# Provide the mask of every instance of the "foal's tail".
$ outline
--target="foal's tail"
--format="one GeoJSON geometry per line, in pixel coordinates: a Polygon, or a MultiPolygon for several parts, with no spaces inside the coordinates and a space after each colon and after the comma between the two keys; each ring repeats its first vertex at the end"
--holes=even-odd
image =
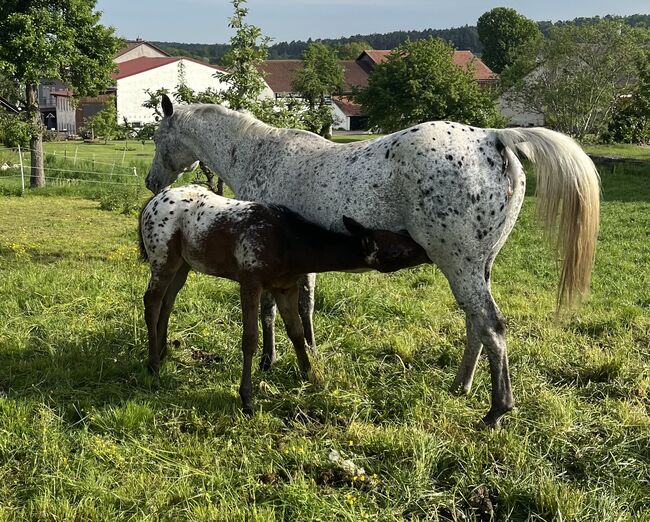
{"type": "Polygon", "coordinates": [[[501,129],[496,132],[503,145],[526,156],[536,166],[537,178],[537,204],[538,214],[547,234],[562,260],[562,264],[557,297],[558,307],[578,303],[585,297],[589,288],[599,225],[600,179],[594,164],[575,141],[566,135],[543,128],[524,129],[501,129]]]}
{"type": "Polygon", "coordinates": [[[148,199],[146,203],[143,206],[138,216],[138,235],[139,255],[140,259],[144,262],[148,262],[149,260],[147,252],[144,243],[142,227],[142,216],[147,207],[151,201],[155,196],[148,199]]]}

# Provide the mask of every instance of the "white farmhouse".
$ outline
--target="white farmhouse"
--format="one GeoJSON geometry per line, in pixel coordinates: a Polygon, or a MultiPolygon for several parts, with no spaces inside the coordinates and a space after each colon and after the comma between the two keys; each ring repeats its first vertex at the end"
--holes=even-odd
{"type": "Polygon", "coordinates": [[[116,81],[116,96],[118,119],[121,123],[126,118],[128,122],[137,126],[154,121],[154,116],[151,110],[143,107],[143,103],[148,100],[147,90],[154,91],[164,88],[172,93],[180,83],[180,77],[182,73],[186,85],[196,91],[203,91],[209,88],[216,90],[222,90],[225,86],[218,78],[224,71],[219,67],[187,57],[141,57],[118,63],[119,71],[114,77],[116,81]]]}

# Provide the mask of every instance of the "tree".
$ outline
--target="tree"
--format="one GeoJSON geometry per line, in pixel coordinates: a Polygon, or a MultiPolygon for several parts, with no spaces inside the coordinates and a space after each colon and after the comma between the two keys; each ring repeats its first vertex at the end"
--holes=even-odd
{"type": "Polygon", "coordinates": [[[334,47],[336,53],[341,60],[356,60],[365,50],[369,50],[374,48],[366,41],[354,41],[346,43],[340,43],[334,47]]]}
{"type": "Polygon", "coordinates": [[[514,61],[516,49],[527,42],[541,38],[541,31],[535,22],[521,15],[511,8],[498,7],[486,12],[478,19],[477,26],[478,35],[484,47],[481,57],[482,61],[497,73],[501,73],[503,69],[514,61]]]}
{"type": "Polygon", "coordinates": [[[230,108],[237,110],[246,109],[254,112],[259,97],[266,86],[262,75],[259,70],[259,66],[267,58],[269,38],[263,35],[260,28],[249,24],[245,20],[249,9],[242,7],[246,0],[231,0],[234,7],[234,14],[229,20],[229,27],[234,28],[235,32],[230,41],[230,49],[224,57],[223,62],[227,69],[225,74],[219,75],[219,79],[229,86],[222,94],[223,98],[230,108]]]}
{"type": "Polygon", "coordinates": [[[113,57],[122,42],[114,36],[114,29],[99,25],[100,13],[94,11],[96,0],[4,0],[0,5],[0,73],[10,75],[20,84],[25,86],[25,97],[26,115],[33,128],[30,141],[31,165],[30,188],[39,187],[45,185],[42,148],[42,128],[37,91],[41,79],[58,79],[73,89],[76,95],[94,95],[106,89],[112,82],[110,74],[114,68],[113,57]]]}
{"type": "Polygon", "coordinates": [[[95,135],[103,137],[106,143],[115,137],[119,131],[119,127],[117,120],[117,110],[115,98],[111,97],[105,104],[103,109],[91,117],[87,119],[84,126],[92,130],[93,139],[95,135]]]}
{"type": "Polygon", "coordinates": [[[304,52],[302,58],[303,66],[296,71],[296,76],[293,83],[294,88],[303,96],[307,103],[308,109],[303,115],[307,128],[313,132],[324,136],[328,134],[333,121],[331,107],[327,97],[342,90],[344,83],[343,69],[335,52],[322,43],[312,43],[304,52]]]}
{"type": "Polygon", "coordinates": [[[650,33],[647,29],[630,28],[618,22],[603,20],[597,23],[586,25],[570,25],[552,28],[546,40],[522,50],[521,56],[504,73],[505,79],[509,77],[511,68],[518,70],[512,87],[504,94],[505,98],[532,112],[544,113],[547,125],[562,132],[581,138],[589,134],[600,137],[607,128],[620,98],[631,94],[637,84],[639,74],[637,66],[645,50],[649,49],[650,33]]]}
{"type": "Polygon", "coordinates": [[[500,117],[488,92],[482,90],[474,79],[472,72],[453,64],[454,47],[438,39],[428,39],[415,42],[409,41],[390,53],[386,61],[376,66],[368,82],[368,87],[356,97],[368,115],[370,126],[390,132],[429,120],[446,119],[479,126],[497,126],[500,122],[500,117]]]}
{"type": "Polygon", "coordinates": [[[617,102],[612,119],[609,123],[605,139],[610,142],[641,144],[646,145],[650,144],[650,52],[646,51],[638,63],[638,73],[639,81],[630,95],[620,97],[617,102]]]}

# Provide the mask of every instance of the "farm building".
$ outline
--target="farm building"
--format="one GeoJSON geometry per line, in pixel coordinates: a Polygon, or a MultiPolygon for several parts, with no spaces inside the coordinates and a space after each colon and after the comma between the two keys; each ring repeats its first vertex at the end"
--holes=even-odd
{"type": "Polygon", "coordinates": [[[39,98],[43,120],[47,128],[70,134],[77,134],[84,120],[99,112],[108,100],[115,97],[119,122],[127,121],[135,126],[154,121],[152,111],[141,106],[148,98],[146,90],[155,91],[163,87],[172,92],[179,83],[179,74],[182,70],[186,84],[197,91],[204,90],[208,88],[219,89],[221,84],[215,76],[223,72],[221,68],[188,57],[173,57],[147,42],[138,40],[129,42],[114,58],[119,70],[113,75],[116,84],[105,93],[96,97],[89,97],[73,100],[71,91],[59,82],[44,80],[39,87],[39,98]]]}
{"type": "MultiPolygon", "coordinates": [[[[358,130],[364,128],[367,119],[360,106],[353,101],[351,95],[355,88],[365,88],[368,84],[368,79],[376,65],[386,60],[391,51],[387,50],[366,50],[355,60],[342,60],[341,64],[344,70],[344,78],[345,86],[340,96],[333,96],[331,100],[335,121],[335,128],[343,130],[358,130]]],[[[295,71],[302,66],[302,60],[268,60],[261,65],[260,70],[264,75],[268,88],[264,95],[271,95],[277,98],[299,96],[293,87],[295,71]]],[[[495,86],[498,78],[483,62],[470,51],[455,51],[453,59],[456,64],[461,67],[474,67],[474,77],[479,84],[487,88],[495,86]]]]}

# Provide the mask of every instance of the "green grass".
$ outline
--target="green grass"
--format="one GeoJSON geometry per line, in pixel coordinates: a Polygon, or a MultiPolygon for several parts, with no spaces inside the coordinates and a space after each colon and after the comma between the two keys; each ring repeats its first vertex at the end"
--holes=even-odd
{"type": "Polygon", "coordinates": [[[248,419],[241,414],[237,390],[240,373],[240,314],[236,284],[193,273],[181,293],[170,326],[171,354],[157,386],[143,369],[147,341],[141,302],[148,269],[136,260],[136,217],[100,210],[100,201],[49,192],[0,197],[0,520],[487,520],[491,501],[495,520],[650,521],[650,489],[650,185],[646,168],[603,170],[602,224],[591,299],[580,311],[557,318],[553,314],[556,268],[535,221],[532,196],[527,198],[519,222],[494,267],[493,293],[509,321],[508,340],[516,408],[497,430],[477,430],[476,423],[489,407],[489,375],[483,359],[470,397],[454,397],[448,391],[463,349],[464,323],[442,274],[428,266],[392,274],[327,274],[319,277],[315,321],[320,353],[314,363],[324,376],[321,386],[301,382],[290,344],[278,323],[279,361],[269,373],[254,372],[256,415],[248,419]],[[333,449],[367,471],[355,479],[329,461],[333,449]]]}
{"type": "Polygon", "coordinates": [[[608,144],[606,145],[585,145],[584,148],[587,153],[599,156],[606,156],[623,158],[627,159],[644,160],[650,161],[650,147],[646,146],[623,144],[608,144]]]}

